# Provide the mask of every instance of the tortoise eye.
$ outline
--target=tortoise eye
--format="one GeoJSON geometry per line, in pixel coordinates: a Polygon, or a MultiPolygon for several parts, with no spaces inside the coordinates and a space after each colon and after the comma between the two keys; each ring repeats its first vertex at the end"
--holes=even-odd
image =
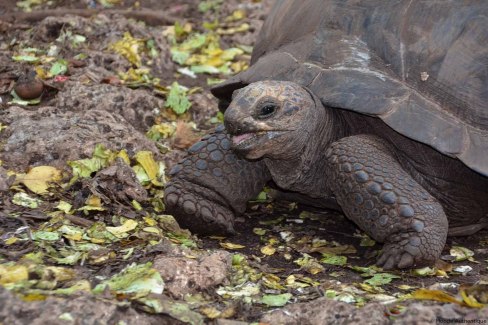
{"type": "Polygon", "coordinates": [[[259,113],[259,118],[265,118],[269,117],[274,114],[277,109],[277,105],[272,103],[266,103],[260,108],[259,113]]]}

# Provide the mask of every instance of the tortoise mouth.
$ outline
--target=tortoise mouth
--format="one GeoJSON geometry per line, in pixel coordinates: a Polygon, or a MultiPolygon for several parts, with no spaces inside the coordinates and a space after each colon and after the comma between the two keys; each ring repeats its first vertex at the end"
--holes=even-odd
{"type": "Polygon", "coordinates": [[[286,131],[270,131],[261,131],[245,133],[240,134],[232,136],[232,146],[234,150],[241,151],[247,151],[251,150],[254,146],[262,146],[266,142],[279,136],[286,131]]]}

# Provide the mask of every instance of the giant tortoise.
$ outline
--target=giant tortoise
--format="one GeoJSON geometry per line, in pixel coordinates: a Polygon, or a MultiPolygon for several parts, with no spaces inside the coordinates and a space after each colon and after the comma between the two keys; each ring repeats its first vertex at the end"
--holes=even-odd
{"type": "Polygon", "coordinates": [[[212,89],[213,94],[226,104],[225,125],[192,146],[187,157],[171,170],[172,178],[165,190],[166,209],[175,216],[181,225],[201,233],[233,233],[233,218],[245,210],[246,202],[258,193],[266,183],[272,182],[280,189],[322,202],[324,206],[341,209],[345,215],[374,239],[385,243],[377,263],[387,269],[431,265],[440,255],[448,235],[468,235],[484,227],[488,213],[488,1],[372,0],[368,1],[346,0],[279,0],[273,7],[259,35],[253,54],[250,68],[212,89]]]}

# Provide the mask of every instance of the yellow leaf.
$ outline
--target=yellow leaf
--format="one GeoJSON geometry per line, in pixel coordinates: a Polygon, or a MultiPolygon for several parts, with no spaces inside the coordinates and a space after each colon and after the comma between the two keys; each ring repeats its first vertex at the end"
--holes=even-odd
{"type": "Polygon", "coordinates": [[[44,280],[48,280],[50,281],[55,280],[61,282],[63,282],[68,281],[74,279],[76,277],[76,273],[74,269],[65,268],[63,267],[49,266],[45,268],[44,269],[40,277],[44,280]]]}
{"type": "Polygon", "coordinates": [[[228,242],[221,243],[223,242],[219,243],[221,247],[228,249],[234,250],[239,249],[245,248],[245,246],[238,244],[236,244],[228,242]]]}
{"type": "Polygon", "coordinates": [[[357,252],[356,248],[354,246],[350,245],[340,245],[342,246],[328,247],[323,246],[321,247],[312,247],[309,252],[319,252],[323,254],[333,254],[337,255],[348,254],[353,254],[357,252]]]}
{"type": "Polygon", "coordinates": [[[22,265],[16,265],[8,266],[0,265],[0,285],[3,285],[12,283],[16,283],[21,281],[28,280],[29,275],[27,267],[22,265]]]}
{"type": "Polygon", "coordinates": [[[145,217],[143,218],[147,225],[148,224],[149,226],[153,226],[157,225],[157,221],[154,219],[149,217],[145,217]]]}
{"type": "Polygon", "coordinates": [[[141,165],[151,181],[154,185],[162,185],[158,180],[159,166],[154,159],[153,156],[152,152],[148,151],[139,151],[135,156],[136,161],[141,165]]]}
{"type": "Polygon", "coordinates": [[[49,72],[45,70],[40,66],[36,66],[35,69],[38,78],[39,77],[41,79],[46,79],[48,78],[48,74],[49,72]]]}
{"type": "Polygon", "coordinates": [[[267,274],[262,277],[262,279],[263,283],[266,287],[277,290],[283,290],[286,288],[280,284],[280,279],[278,276],[271,274],[267,274]]]}
{"type": "Polygon", "coordinates": [[[142,230],[146,232],[151,233],[157,234],[159,235],[161,231],[159,231],[161,230],[155,227],[144,227],[142,230]]]}
{"type": "Polygon", "coordinates": [[[4,241],[5,245],[11,245],[18,241],[19,239],[16,237],[10,237],[4,241]]]}
{"type": "Polygon", "coordinates": [[[86,201],[85,204],[94,207],[102,207],[101,198],[95,195],[90,195],[86,201]]]}
{"type": "Polygon", "coordinates": [[[81,233],[76,232],[78,233],[66,234],[64,234],[63,237],[64,237],[71,240],[76,241],[80,241],[82,239],[82,235],[84,235],[80,232],[81,233]]]}
{"type": "Polygon", "coordinates": [[[39,293],[31,293],[20,297],[23,301],[28,302],[38,301],[42,301],[47,299],[47,296],[39,293]]]}
{"type": "Polygon", "coordinates": [[[263,255],[268,255],[268,256],[272,255],[276,252],[276,248],[274,248],[274,247],[270,245],[267,245],[265,246],[260,249],[261,253],[265,254],[263,255]]]}
{"type": "Polygon", "coordinates": [[[42,194],[46,193],[49,186],[49,183],[58,182],[62,177],[61,171],[51,166],[39,166],[31,169],[24,175],[20,177],[19,182],[24,184],[28,189],[37,194],[42,194]]]}
{"type": "Polygon", "coordinates": [[[462,297],[464,302],[470,307],[477,308],[481,308],[485,307],[485,305],[478,302],[476,298],[475,297],[470,295],[464,290],[460,290],[460,293],[462,297]]]}
{"type": "Polygon", "coordinates": [[[133,230],[137,227],[138,223],[134,220],[130,219],[127,219],[121,226],[115,227],[106,227],[106,230],[113,234],[115,236],[119,238],[123,238],[127,236],[127,232],[133,230]]]}
{"type": "Polygon", "coordinates": [[[126,150],[124,149],[120,151],[117,155],[117,157],[119,157],[123,159],[126,164],[130,166],[130,159],[128,155],[126,150]]]}
{"type": "Polygon", "coordinates": [[[245,32],[249,30],[250,26],[248,23],[244,23],[240,25],[239,26],[225,29],[223,28],[218,28],[217,31],[218,34],[225,35],[234,34],[240,32],[245,32]]]}
{"type": "Polygon", "coordinates": [[[200,307],[200,312],[210,319],[214,319],[220,317],[221,313],[221,312],[214,307],[202,307],[201,309],[200,307]]]}
{"type": "Polygon", "coordinates": [[[249,67],[247,63],[247,62],[242,61],[238,61],[231,64],[231,69],[235,72],[233,73],[237,73],[247,69],[249,67]]]}
{"type": "Polygon", "coordinates": [[[240,20],[244,18],[245,18],[246,14],[244,10],[240,9],[239,10],[235,10],[229,18],[231,18],[231,20],[240,20]]]}
{"type": "Polygon", "coordinates": [[[127,59],[131,63],[137,67],[141,67],[141,58],[139,52],[140,48],[145,45],[143,40],[134,38],[129,32],[125,32],[122,40],[120,40],[110,45],[109,48],[110,49],[121,55],[127,59]]]}
{"type": "Polygon", "coordinates": [[[438,290],[431,290],[423,288],[415,291],[411,294],[412,299],[425,300],[432,300],[441,302],[454,303],[461,305],[463,304],[462,302],[458,300],[454,297],[446,292],[438,290]]]}
{"type": "Polygon", "coordinates": [[[101,198],[95,195],[90,195],[86,201],[85,200],[86,205],[76,210],[81,211],[103,211],[105,210],[102,206],[101,198]]]}

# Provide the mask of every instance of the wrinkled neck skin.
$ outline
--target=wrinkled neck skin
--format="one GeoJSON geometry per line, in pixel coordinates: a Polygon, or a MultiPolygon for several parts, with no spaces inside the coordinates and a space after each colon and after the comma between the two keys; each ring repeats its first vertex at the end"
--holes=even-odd
{"type": "Polygon", "coordinates": [[[307,117],[306,121],[300,122],[298,133],[295,137],[296,141],[292,143],[283,143],[283,149],[278,156],[268,157],[264,156],[264,160],[272,176],[274,182],[281,188],[285,190],[301,193],[313,198],[323,198],[330,197],[332,193],[327,186],[325,163],[326,163],[325,152],[330,144],[340,138],[344,137],[347,133],[347,125],[340,114],[334,109],[323,107],[319,99],[314,97],[316,106],[307,117]]]}

